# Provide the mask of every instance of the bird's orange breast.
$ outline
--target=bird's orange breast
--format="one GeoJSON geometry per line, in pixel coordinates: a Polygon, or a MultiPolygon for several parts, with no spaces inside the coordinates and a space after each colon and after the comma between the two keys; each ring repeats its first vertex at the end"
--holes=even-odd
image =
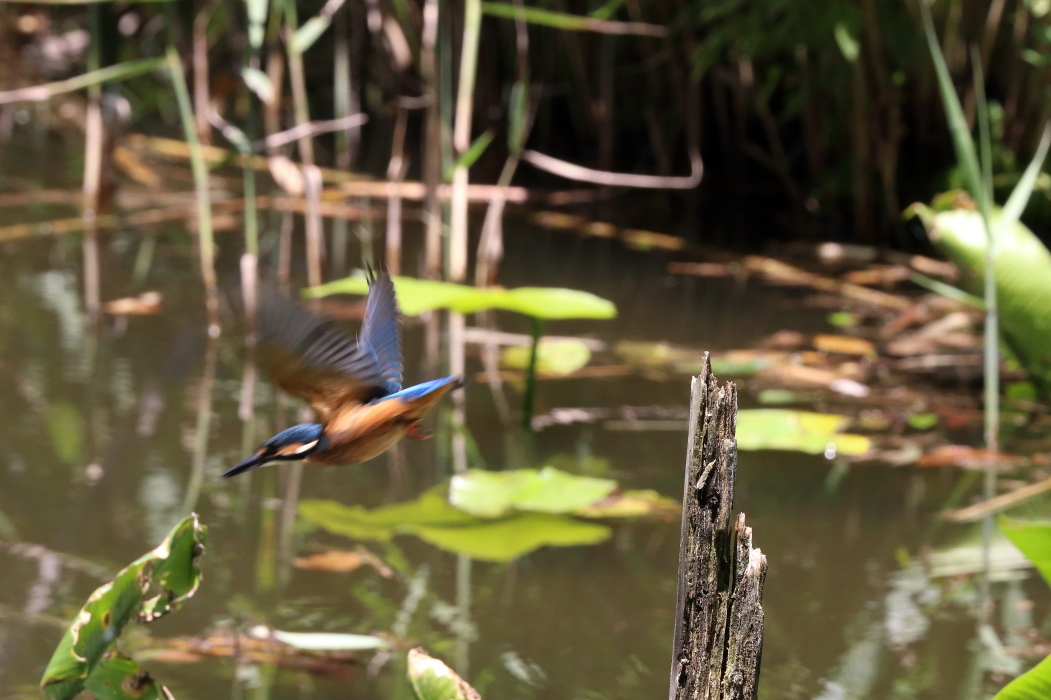
{"type": "Polygon", "coordinates": [[[330,465],[350,464],[364,462],[382,453],[405,436],[412,421],[405,416],[406,403],[394,400],[344,408],[336,413],[325,427],[326,450],[310,455],[308,462],[330,465]]]}

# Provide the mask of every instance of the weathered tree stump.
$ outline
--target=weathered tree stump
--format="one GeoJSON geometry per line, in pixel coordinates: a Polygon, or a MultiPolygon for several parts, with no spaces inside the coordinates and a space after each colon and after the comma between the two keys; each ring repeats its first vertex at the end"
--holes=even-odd
{"type": "Polygon", "coordinates": [[[757,693],[763,630],[762,588],[767,567],[766,556],[752,546],[752,531],[746,526],[744,514],[739,514],[731,531],[730,523],[737,458],[736,432],[737,394],[734,383],[719,386],[706,355],[701,374],[692,380],[690,422],[684,487],[677,601],[669,700],[753,700],[757,693]]]}

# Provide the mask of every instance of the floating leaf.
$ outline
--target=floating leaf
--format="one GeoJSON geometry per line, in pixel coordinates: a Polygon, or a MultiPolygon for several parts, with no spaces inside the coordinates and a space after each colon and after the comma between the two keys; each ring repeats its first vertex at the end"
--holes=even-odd
{"type": "MultiPolygon", "coordinates": [[[[558,288],[541,288],[523,287],[510,290],[495,288],[478,288],[450,283],[395,276],[394,282],[400,308],[407,316],[415,316],[435,309],[448,309],[462,313],[473,313],[490,309],[508,310],[543,319],[589,318],[604,319],[616,317],[616,309],[613,303],[587,292],[558,288]]],[[[302,293],[309,298],[317,298],[335,294],[367,294],[369,284],[363,275],[357,275],[306,289],[302,293]]]]}
{"type": "Polygon", "coordinates": [[[939,418],[936,413],[916,413],[908,416],[906,421],[908,426],[917,430],[928,430],[937,425],[939,418]]]}
{"type": "Polygon", "coordinates": [[[581,517],[607,519],[634,518],[644,517],[671,518],[677,517],[681,512],[681,506],[676,500],[663,496],[652,490],[631,490],[611,495],[597,502],[580,509],[575,510],[573,514],[581,517]]]}
{"type": "Polygon", "coordinates": [[[475,559],[498,562],[508,562],[545,546],[576,546],[596,544],[607,540],[613,534],[608,526],[582,522],[566,516],[537,513],[522,513],[509,518],[498,520],[482,520],[473,525],[456,527],[422,526],[415,527],[415,534],[426,541],[448,551],[465,554],[475,559]]]}
{"type": "MultiPolygon", "coordinates": [[[[561,375],[568,375],[587,365],[591,358],[591,351],[584,342],[576,339],[543,339],[539,342],[537,352],[537,372],[561,375]]],[[[501,366],[510,369],[528,369],[532,348],[528,346],[512,346],[504,349],[501,354],[501,366]]]]}
{"type": "Polygon", "coordinates": [[[870,449],[871,442],[866,436],[838,432],[849,424],[849,417],[783,409],[751,409],[739,411],[737,425],[738,450],[753,450],[772,449],[803,452],[813,454],[825,454],[832,450],[835,454],[853,456],[864,454],[870,449]]]}
{"type": "Polygon", "coordinates": [[[522,513],[500,520],[489,520],[477,518],[453,507],[445,499],[446,485],[440,485],[424,493],[418,500],[368,510],[360,506],[346,506],[333,501],[307,500],[299,503],[299,512],[303,519],[330,532],[357,539],[387,540],[397,534],[412,534],[443,549],[491,561],[509,561],[546,545],[563,546],[592,544],[605,540],[610,534],[608,527],[576,521],[568,517],[537,513],[522,513]]]}
{"type": "Polygon", "coordinates": [[[90,597],[66,632],[48,664],[40,684],[42,697],[48,700],[70,700],[86,687],[103,685],[112,686],[112,682],[123,669],[138,675],[121,657],[107,654],[125,626],[134,617],[149,622],[173,610],[195,593],[200,581],[200,573],[196,560],[203,551],[206,529],[198,523],[197,515],[193,514],[184,519],[172,529],[162,544],[125,568],[110,582],[98,588],[90,597]]]}
{"type": "Polygon", "coordinates": [[[480,518],[500,517],[513,510],[552,513],[570,513],[596,503],[614,491],[617,485],[615,481],[574,475],[549,467],[540,470],[526,469],[497,472],[472,470],[452,478],[449,490],[449,502],[458,509],[480,518]]]}
{"type": "Polygon", "coordinates": [[[318,651],[350,651],[380,649],[388,647],[387,642],[381,638],[370,635],[339,633],[304,633],[283,631],[274,629],[270,632],[273,638],[283,643],[301,650],[318,651]]]}
{"type": "Polygon", "coordinates": [[[814,347],[822,352],[851,355],[865,357],[874,357],[878,354],[873,344],[867,340],[851,336],[823,334],[818,334],[813,339],[814,347]]]}
{"type": "Polygon", "coordinates": [[[443,662],[429,655],[420,647],[409,651],[407,656],[408,676],[418,700],[480,700],[479,693],[443,662]]]}

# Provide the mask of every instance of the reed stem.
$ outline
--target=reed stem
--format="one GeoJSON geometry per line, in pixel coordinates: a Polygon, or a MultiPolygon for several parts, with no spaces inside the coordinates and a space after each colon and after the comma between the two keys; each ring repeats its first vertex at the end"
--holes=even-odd
{"type": "Polygon", "coordinates": [[[169,26],[169,41],[166,51],[166,57],[190,157],[195,186],[198,221],[198,235],[201,271],[206,294],[206,306],[209,322],[209,335],[214,338],[220,333],[219,303],[214,259],[215,253],[210,201],[209,176],[199,140],[183,67],[174,43],[174,11],[170,3],[167,7],[169,26]]]}

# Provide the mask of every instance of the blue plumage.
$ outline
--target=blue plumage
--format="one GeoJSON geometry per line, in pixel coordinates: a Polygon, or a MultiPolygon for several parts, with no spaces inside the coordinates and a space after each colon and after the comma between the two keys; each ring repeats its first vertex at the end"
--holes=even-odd
{"type": "Polygon", "coordinates": [[[369,293],[361,331],[356,343],[339,331],[332,322],[320,320],[284,296],[270,294],[260,308],[260,334],[269,375],[282,389],[309,402],[320,422],[292,426],[266,441],[255,454],[223,474],[224,479],[275,461],[308,460],[320,464],[345,464],[363,462],[380,454],[403,437],[424,438],[418,423],[445,394],[464,385],[460,376],[450,376],[402,389],[401,319],[393,283],[388,273],[369,274],[369,293]]]}
{"type": "Polygon", "coordinates": [[[460,378],[456,375],[450,375],[450,376],[425,382],[396,392],[382,398],[376,402],[394,399],[400,399],[404,401],[409,401],[424,396],[449,384],[459,382],[460,378]]]}

